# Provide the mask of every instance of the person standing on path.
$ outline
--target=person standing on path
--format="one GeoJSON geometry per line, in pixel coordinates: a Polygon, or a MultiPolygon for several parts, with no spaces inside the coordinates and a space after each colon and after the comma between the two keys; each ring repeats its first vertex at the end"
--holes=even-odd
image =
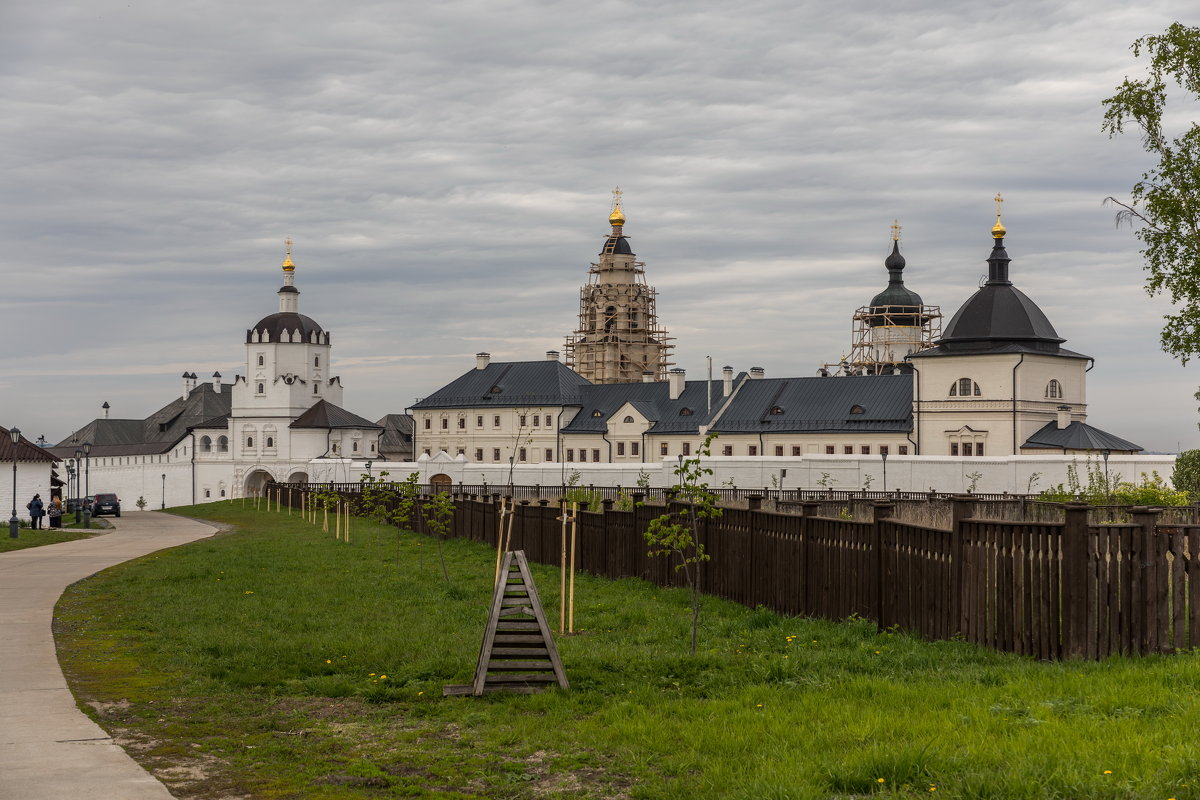
{"type": "Polygon", "coordinates": [[[48,522],[50,529],[56,529],[61,528],[61,522],[63,510],[61,498],[57,497],[53,497],[47,510],[48,522]]]}
{"type": "Polygon", "coordinates": [[[41,519],[45,514],[43,501],[40,498],[40,494],[36,494],[27,506],[27,508],[30,512],[31,520],[31,528],[38,529],[41,527],[41,519]]]}

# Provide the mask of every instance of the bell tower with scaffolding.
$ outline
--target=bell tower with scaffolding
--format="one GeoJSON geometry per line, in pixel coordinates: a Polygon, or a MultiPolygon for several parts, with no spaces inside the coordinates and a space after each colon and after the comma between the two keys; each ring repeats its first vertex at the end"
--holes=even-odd
{"type": "Polygon", "coordinates": [[[613,192],[613,205],[609,220],[612,228],[599,255],[599,262],[590,265],[588,284],[581,288],[578,329],[565,340],[566,364],[589,381],[600,384],[641,382],[651,375],[654,381],[666,380],[672,340],[667,331],[659,326],[656,311],[656,290],[646,284],[643,262],[637,261],[623,230],[626,219],[621,207],[621,190],[617,187],[613,192]]]}
{"type": "Polygon", "coordinates": [[[942,315],[938,306],[924,305],[921,296],[904,286],[903,275],[906,261],[899,251],[900,225],[896,220],[891,227],[893,250],[884,263],[889,275],[889,285],[884,291],[874,297],[869,305],[858,308],[853,316],[851,355],[835,364],[822,364],[818,375],[867,375],[888,374],[910,370],[905,357],[931,347],[940,336],[942,315]]]}

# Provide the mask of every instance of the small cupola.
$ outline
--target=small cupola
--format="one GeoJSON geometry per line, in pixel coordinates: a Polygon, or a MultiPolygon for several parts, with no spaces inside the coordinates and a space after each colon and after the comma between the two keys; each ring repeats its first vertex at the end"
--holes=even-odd
{"type": "Polygon", "coordinates": [[[897,219],[892,226],[893,249],[883,262],[889,277],[889,286],[871,300],[867,324],[872,327],[887,326],[903,326],[920,327],[923,322],[921,314],[923,301],[920,295],[905,286],[902,275],[907,262],[899,250],[900,232],[901,228],[897,219]]]}

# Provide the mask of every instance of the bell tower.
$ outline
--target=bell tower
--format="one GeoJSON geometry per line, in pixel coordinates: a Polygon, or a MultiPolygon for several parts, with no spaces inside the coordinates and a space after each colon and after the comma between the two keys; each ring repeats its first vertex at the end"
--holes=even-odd
{"type": "Polygon", "coordinates": [[[618,187],[613,190],[612,210],[609,219],[611,230],[599,255],[599,262],[590,265],[588,284],[581,288],[578,329],[565,340],[566,364],[588,380],[598,384],[642,382],[644,372],[652,373],[656,381],[666,380],[672,338],[658,323],[656,311],[656,290],[645,282],[644,263],[637,260],[623,231],[626,219],[621,207],[622,192],[618,187]]]}

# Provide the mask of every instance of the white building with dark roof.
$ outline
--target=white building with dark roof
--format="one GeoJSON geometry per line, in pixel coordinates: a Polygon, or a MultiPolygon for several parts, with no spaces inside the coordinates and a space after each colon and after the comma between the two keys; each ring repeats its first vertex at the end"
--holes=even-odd
{"type": "Polygon", "coordinates": [[[332,372],[331,334],[313,319],[300,313],[290,248],[282,266],[284,284],[278,291],[278,311],[259,320],[245,335],[245,371],[226,384],[218,371],[209,382],[199,382],[194,372],[184,373],[184,393],[144,420],[96,418],[50,450],[58,459],[70,459],[89,442],[87,485],[91,492],[116,492],[129,509],[137,497],[145,497],[151,508],[256,495],[269,481],[356,480],[369,460],[378,459],[382,426],[342,408],[343,389],[340,378],[332,372]]]}

